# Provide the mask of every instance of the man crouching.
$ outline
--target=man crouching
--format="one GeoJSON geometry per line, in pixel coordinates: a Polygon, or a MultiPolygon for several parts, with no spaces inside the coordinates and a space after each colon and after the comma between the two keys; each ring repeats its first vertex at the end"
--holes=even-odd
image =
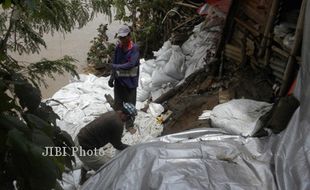
{"type": "MultiPolygon", "coordinates": [[[[79,148],[76,154],[84,164],[84,168],[82,168],[82,172],[81,176],[84,178],[86,173],[85,167],[86,168],[89,169],[97,170],[109,160],[106,156],[100,154],[99,149],[109,143],[111,143],[115,149],[119,150],[123,150],[129,146],[121,142],[122,135],[125,122],[133,118],[137,115],[137,111],[134,105],[130,103],[124,103],[122,110],[118,111],[113,111],[107,112],[103,114],[87,125],[80,130],[75,140],[75,145],[79,148]]],[[[136,131],[133,127],[129,132],[133,135],[136,131]]],[[[81,179],[80,183],[84,181],[84,179],[81,179]]]]}

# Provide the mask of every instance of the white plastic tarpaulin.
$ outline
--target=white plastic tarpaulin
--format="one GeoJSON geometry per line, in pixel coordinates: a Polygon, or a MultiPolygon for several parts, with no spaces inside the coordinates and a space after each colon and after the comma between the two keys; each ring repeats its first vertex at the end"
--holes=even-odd
{"type": "Polygon", "coordinates": [[[170,190],[206,189],[242,189],[273,190],[277,189],[284,190],[310,190],[310,96],[310,50],[310,4],[308,0],[306,15],[306,20],[303,44],[302,63],[295,92],[296,97],[300,100],[300,106],[296,111],[286,129],[279,134],[263,138],[244,137],[237,135],[230,135],[219,129],[214,128],[204,129],[198,129],[162,137],[150,142],[130,147],[117,156],[102,168],[81,187],[85,190],[118,189],[161,189],[170,190]]]}
{"type": "Polygon", "coordinates": [[[220,129],[210,128],[208,129],[197,129],[160,138],[153,142],[138,145],[131,147],[120,154],[107,164],[84,184],[82,189],[90,189],[94,190],[105,189],[126,189],[130,190],[145,189],[176,189],[180,190],[197,189],[266,189],[271,190],[276,189],[276,185],[270,165],[272,161],[272,154],[265,154],[265,151],[269,144],[258,139],[252,138],[243,138],[237,135],[229,135],[220,129]]]}
{"type": "Polygon", "coordinates": [[[300,108],[295,113],[289,124],[288,129],[278,137],[276,146],[275,157],[275,166],[276,178],[279,189],[284,190],[296,189],[301,190],[305,190],[310,189],[310,117],[310,47],[310,1],[306,1],[306,6],[304,27],[302,51],[302,64],[298,75],[296,88],[294,93],[300,102],[300,108]]]}

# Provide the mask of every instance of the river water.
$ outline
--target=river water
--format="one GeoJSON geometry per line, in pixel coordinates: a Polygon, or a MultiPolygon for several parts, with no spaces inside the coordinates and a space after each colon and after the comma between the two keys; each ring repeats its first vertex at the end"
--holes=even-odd
{"type": "MultiPolygon", "coordinates": [[[[118,21],[113,21],[110,24],[106,15],[98,14],[94,19],[81,29],[76,29],[70,33],[64,35],[60,33],[55,33],[52,37],[52,35],[43,36],[48,48],[41,50],[40,54],[24,55],[20,56],[18,55],[13,56],[18,60],[26,64],[29,63],[41,60],[42,58],[46,58],[52,60],[61,58],[65,55],[69,55],[78,60],[76,64],[78,73],[82,73],[83,68],[86,67],[87,61],[86,63],[87,53],[91,45],[90,41],[98,35],[97,29],[100,24],[105,24],[109,23],[107,34],[110,42],[115,42],[114,35],[118,28],[122,23],[118,21]]],[[[47,88],[41,86],[42,98],[49,98],[62,87],[68,84],[71,76],[69,74],[59,75],[61,76],[56,75],[55,80],[49,78],[45,78],[48,85],[47,88]]]]}

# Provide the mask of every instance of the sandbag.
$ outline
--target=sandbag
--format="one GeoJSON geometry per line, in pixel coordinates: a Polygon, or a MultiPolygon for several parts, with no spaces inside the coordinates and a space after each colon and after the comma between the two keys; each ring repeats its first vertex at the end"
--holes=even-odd
{"type": "Polygon", "coordinates": [[[152,100],[156,100],[157,99],[161,96],[173,88],[171,86],[173,85],[163,85],[164,87],[158,89],[151,92],[151,94],[152,100]]]}
{"type": "Polygon", "coordinates": [[[184,56],[180,47],[175,45],[173,46],[172,47],[172,52],[171,56],[169,60],[164,67],[163,70],[167,75],[177,80],[181,80],[184,78],[185,68],[184,66],[185,56],[184,56]]]}
{"type": "Polygon", "coordinates": [[[152,75],[152,87],[156,89],[161,88],[163,84],[168,84],[166,83],[175,84],[173,85],[177,84],[178,80],[175,79],[165,74],[162,70],[163,69],[159,69],[159,70],[154,71],[152,75]]]}
{"type": "Polygon", "coordinates": [[[185,41],[181,47],[182,47],[182,50],[185,55],[190,55],[191,57],[194,53],[195,49],[194,50],[195,45],[198,41],[196,39],[194,34],[190,36],[187,41],[185,41]]]}
{"type": "Polygon", "coordinates": [[[191,58],[190,60],[186,61],[185,65],[186,65],[185,77],[187,77],[191,74],[197,70],[201,68],[205,65],[205,60],[204,60],[206,56],[205,53],[207,51],[208,47],[203,46],[196,49],[196,50],[194,54],[191,58]]]}
{"type": "Polygon", "coordinates": [[[158,68],[162,68],[169,60],[172,54],[172,50],[171,48],[167,50],[160,55],[159,54],[158,58],[155,59],[155,67],[158,68]]]}
{"type": "Polygon", "coordinates": [[[138,88],[137,91],[137,101],[143,102],[149,98],[150,96],[150,92],[142,89],[140,88],[138,88]]]}
{"type": "Polygon", "coordinates": [[[160,104],[154,103],[150,103],[149,106],[149,110],[148,108],[147,113],[150,113],[153,117],[157,117],[162,113],[164,112],[164,107],[160,104]]]}
{"type": "Polygon", "coordinates": [[[262,127],[262,123],[259,118],[272,109],[272,104],[246,99],[236,99],[217,106],[213,109],[210,117],[211,119],[211,123],[212,127],[221,128],[232,134],[237,135],[248,136],[252,136],[262,127]]]}
{"type": "Polygon", "coordinates": [[[151,76],[145,73],[141,73],[140,78],[140,83],[139,88],[140,86],[143,90],[147,91],[151,91],[152,89],[152,80],[151,76]]]}
{"type": "Polygon", "coordinates": [[[163,46],[157,51],[153,51],[153,55],[156,57],[158,57],[168,50],[169,49],[170,49],[172,45],[170,41],[169,40],[165,42],[164,42],[163,46]]]}
{"type": "Polygon", "coordinates": [[[156,66],[155,64],[155,60],[153,59],[152,59],[145,61],[141,62],[140,68],[142,72],[140,73],[146,73],[151,75],[154,70],[156,66]]]}

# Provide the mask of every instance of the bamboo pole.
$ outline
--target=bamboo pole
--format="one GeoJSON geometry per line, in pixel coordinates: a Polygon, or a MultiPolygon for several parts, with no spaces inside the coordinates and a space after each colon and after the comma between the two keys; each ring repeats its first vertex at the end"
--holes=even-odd
{"type": "Polygon", "coordinates": [[[300,47],[302,39],[304,23],[305,12],[306,8],[307,0],[303,0],[302,3],[300,10],[299,16],[298,18],[297,25],[295,33],[295,39],[292,50],[291,49],[290,55],[288,60],[286,69],[284,75],[283,79],[283,83],[281,87],[280,93],[279,95],[284,97],[287,92],[291,83],[293,77],[295,64],[296,60],[296,55],[300,47]]]}
{"type": "Polygon", "coordinates": [[[253,7],[248,4],[244,4],[243,6],[243,10],[246,15],[251,19],[260,25],[264,24],[265,20],[265,16],[258,11],[256,7],[253,7]]]}
{"type": "Polygon", "coordinates": [[[268,42],[268,38],[270,38],[270,32],[272,28],[275,18],[277,14],[280,3],[280,0],[274,0],[272,3],[272,5],[269,14],[265,29],[262,41],[261,42],[258,53],[258,57],[262,57],[265,51],[267,42],[268,42]]]}
{"type": "Polygon", "coordinates": [[[270,58],[271,54],[271,49],[270,48],[271,44],[271,40],[270,37],[267,41],[265,52],[264,61],[264,65],[268,65],[269,63],[270,58]]]}
{"type": "Polygon", "coordinates": [[[288,57],[289,59],[289,54],[285,51],[275,46],[272,46],[272,51],[277,53],[277,54],[282,56],[287,59],[288,57]]]}
{"type": "Polygon", "coordinates": [[[190,4],[181,2],[176,2],[173,4],[184,6],[190,8],[196,9],[200,7],[190,4]]]}
{"type": "Polygon", "coordinates": [[[260,33],[255,29],[244,22],[237,18],[233,19],[242,27],[249,31],[251,33],[256,37],[260,35],[260,33]]]}
{"type": "Polygon", "coordinates": [[[195,16],[188,18],[182,23],[178,24],[177,26],[172,29],[172,31],[174,31],[185,25],[190,22],[200,17],[198,16],[200,15],[195,15],[195,16]]]}
{"type": "Polygon", "coordinates": [[[270,66],[272,69],[277,71],[281,73],[282,75],[281,79],[282,77],[283,79],[283,74],[285,70],[282,65],[281,65],[277,62],[276,61],[271,59],[270,62],[271,63],[270,66]]]}
{"type": "Polygon", "coordinates": [[[235,46],[230,44],[226,44],[225,46],[225,50],[226,49],[230,50],[234,52],[238,52],[241,53],[241,49],[235,46]]]}
{"type": "Polygon", "coordinates": [[[237,52],[227,49],[226,48],[224,52],[226,53],[224,54],[229,54],[229,55],[237,57],[241,59],[242,58],[241,53],[242,52],[237,52]]]}
{"type": "Polygon", "coordinates": [[[225,56],[238,62],[241,63],[243,59],[242,58],[242,50],[239,48],[230,44],[226,44],[224,49],[225,55],[225,56]]]}

